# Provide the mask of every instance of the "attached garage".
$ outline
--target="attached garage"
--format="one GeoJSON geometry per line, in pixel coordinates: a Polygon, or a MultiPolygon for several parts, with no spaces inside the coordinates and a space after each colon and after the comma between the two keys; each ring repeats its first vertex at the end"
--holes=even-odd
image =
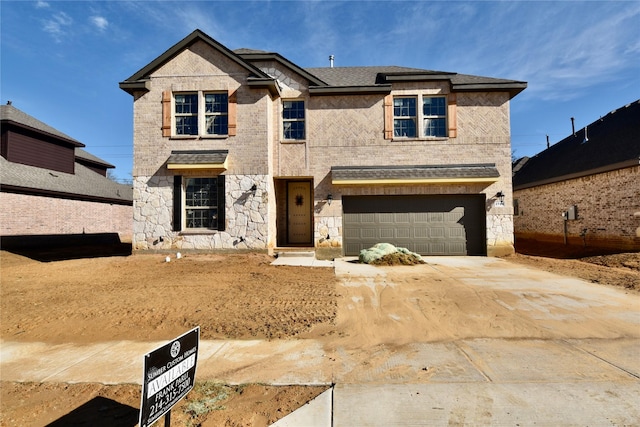
{"type": "Polygon", "coordinates": [[[387,196],[343,196],[343,235],[345,256],[357,256],[361,250],[383,242],[406,248],[422,255],[486,255],[486,218],[484,193],[477,195],[409,195],[387,196]]]}

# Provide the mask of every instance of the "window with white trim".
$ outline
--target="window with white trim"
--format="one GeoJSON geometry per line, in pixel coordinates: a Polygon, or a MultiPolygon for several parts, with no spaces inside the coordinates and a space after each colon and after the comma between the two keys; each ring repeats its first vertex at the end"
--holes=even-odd
{"type": "Polygon", "coordinates": [[[174,93],[174,126],[176,136],[199,135],[204,136],[229,135],[228,125],[229,105],[228,92],[199,92],[174,93]]]}
{"type": "Polygon", "coordinates": [[[303,100],[291,100],[287,101],[283,101],[283,138],[286,140],[301,140],[305,139],[305,104],[303,100]]]}
{"type": "Polygon", "coordinates": [[[446,98],[442,96],[434,97],[423,96],[423,135],[427,137],[447,137],[447,124],[446,113],[447,109],[446,98]]]}
{"type": "Polygon", "coordinates": [[[417,114],[416,107],[417,100],[416,97],[393,97],[393,113],[394,133],[394,137],[403,137],[412,138],[417,136],[416,131],[417,114]]]}

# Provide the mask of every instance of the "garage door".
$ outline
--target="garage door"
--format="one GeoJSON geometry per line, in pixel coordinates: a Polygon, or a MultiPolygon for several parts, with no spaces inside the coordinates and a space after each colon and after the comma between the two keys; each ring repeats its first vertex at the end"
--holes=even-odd
{"type": "Polygon", "coordinates": [[[345,255],[352,256],[358,255],[361,250],[368,248],[377,243],[391,243],[423,255],[486,255],[486,233],[485,202],[484,195],[442,195],[438,196],[343,196],[343,230],[345,255]]]}

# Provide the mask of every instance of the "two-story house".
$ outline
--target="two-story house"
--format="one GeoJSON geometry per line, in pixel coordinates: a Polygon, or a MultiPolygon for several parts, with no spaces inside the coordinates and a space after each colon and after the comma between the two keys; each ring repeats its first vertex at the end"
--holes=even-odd
{"type": "Polygon", "coordinates": [[[69,246],[108,241],[131,240],[132,186],[117,183],[107,178],[107,171],[114,166],[84,150],[85,144],[65,134],[17,108],[10,103],[0,106],[1,143],[0,149],[0,242],[3,248],[8,250],[49,246],[69,246]]]}
{"type": "Polygon", "coordinates": [[[513,252],[513,225],[509,101],[527,87],[524,82],[394,66],[302,68],[276,53],[244,49],[232,51],[197,29],[119,85],[134,99],[134,219],[133,250],[173,248],[211,250],[245,249],[274,251],[288,247],[314,248],[319,257],[354,255],[376,243],[389,242],[422,254],[453,255],[495,255],[513,252]]]}

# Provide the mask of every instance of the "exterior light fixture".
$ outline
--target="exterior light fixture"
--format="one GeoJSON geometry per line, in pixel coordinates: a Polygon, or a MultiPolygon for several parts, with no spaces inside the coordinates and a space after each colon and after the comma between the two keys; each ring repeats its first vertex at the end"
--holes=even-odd
{"type": "Polygon", "coordinates": [[[330,206],[332,202],[333,198],[332,194],[328,194],[327,197],[327,204],[330,206]]]}
{"type": "Polygon", "coordinates": [[[257,185],[254,183],[251,188],[250,191],[254,192],[255,193],[257,189],[257,185]]]}
{"type": "Polygon", "coordinates": [[[504,202],[505,195],[504,194],[502,191],[498,191],[495,196],[499,201],[499,202],[503,204],[504,202]]]}

